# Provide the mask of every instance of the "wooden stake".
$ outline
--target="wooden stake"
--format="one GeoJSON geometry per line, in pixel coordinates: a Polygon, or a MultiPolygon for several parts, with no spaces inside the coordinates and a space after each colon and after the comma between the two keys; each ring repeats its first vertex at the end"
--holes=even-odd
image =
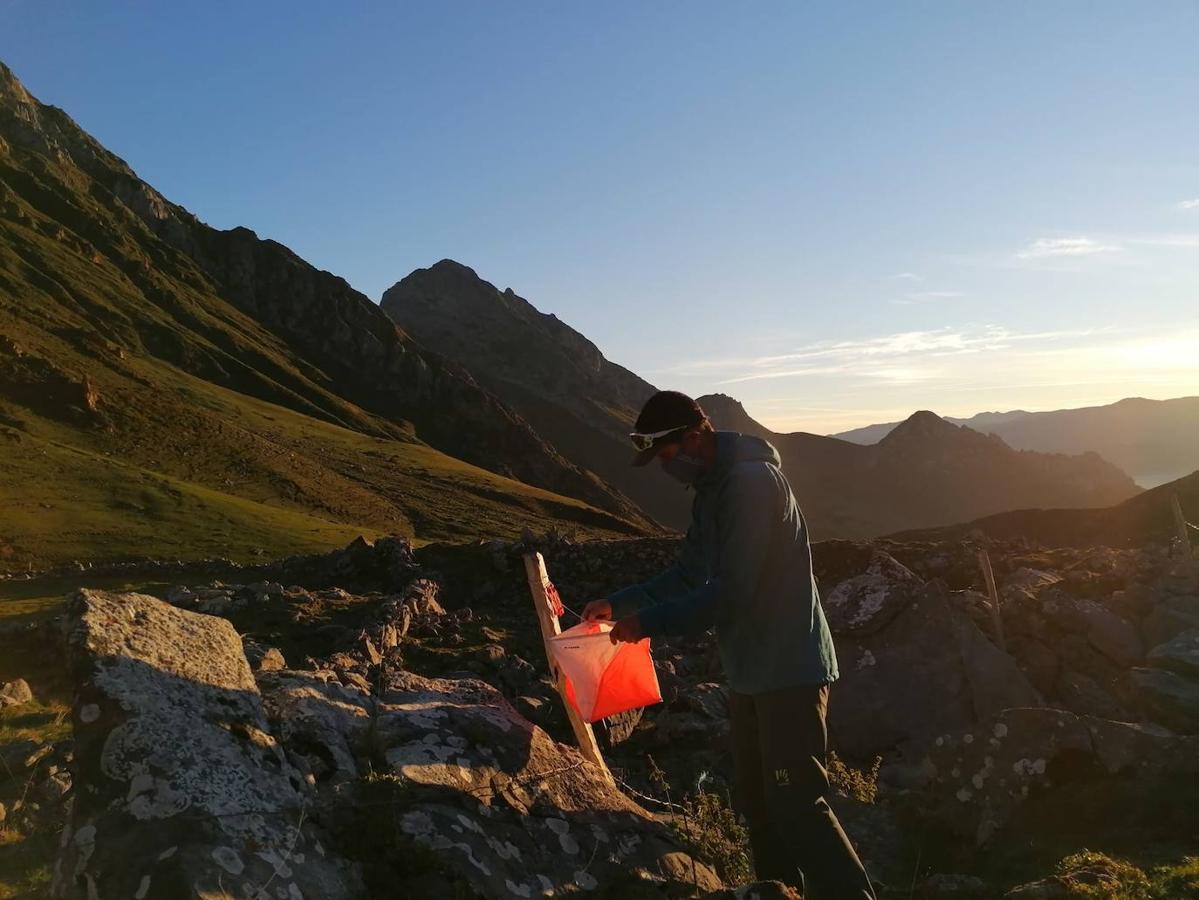
{"type": "Polygon", "coordinates": [[[1000,649],[1006,651],[1004,632],[1000,608],[1000,602],[988,553],[986,549],[979,549],[978,554],[978,561],[984,577],[990,601],[997,641],[1000,649]]]}
{"type": "Polygon", "coordinates": [[[1179,540],[1186,559],[1190,560],[1194,560],[1194,553],[1191,546],[1187,523],[1182,511],[1177,495],[1171,494],[1171,501],[1172,510],[1179,540]]]}
{"type": "Polygon", "coordinates": [[[544,560],[541,553],[526,553],[523,558],[529,585],[542,633],[547,662],[566,711],[577,742],[584,758],[596,765],[611,784],[615,782],[607,767],[590,724],[582,720],[574,706],[567,699],[565,689],[565,677],[555,663],[549,640],[561,633],[561,628],[548,594],[549,579],[544,560]]]}

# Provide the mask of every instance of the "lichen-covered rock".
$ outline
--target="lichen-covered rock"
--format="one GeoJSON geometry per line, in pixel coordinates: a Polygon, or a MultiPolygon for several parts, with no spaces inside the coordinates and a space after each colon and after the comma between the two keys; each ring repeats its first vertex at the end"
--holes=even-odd
{"type": "Polygon", "coordinates": [[[413,788],[413,800],[401,813],[400,828],[409,838],[426,847],[483,896],[500,898],[540,896],[547,892],[569,893],[639,881],[680,884],[713,891],[721,886],[712,870],[684,855],[669,831],[603,777],[575,748],[556,743],[545,732],[522,718],[492,686],[471,679],[431,679],[400,671],[392,675],[380,703],[374,735],[375,757],[413,788]]]}
{"type": "Polygon", "coordinates": [[[354,870],[325,853],[318,834],[303,815],[308,799],[302,777],[288,762],[271,732],[238,636],[227,621],[180,610],[148,596],[82,590],[69,600],[65,622],[68,653],[75,690],[74,801],[55,872],[54,895],[60,898],[84,898],[315,897],[346,898],[358,895],[354,870]]]}
{"type": "Polygon", "coordinates": [[[941,797],[934,815],[959,833],[982,845],[1004,824],[1031,793],[1051,787],[1055,779],[1067,779],[1077,774],[1135,777],[1168,773],[1191,777],[1199,773],[1199,737],[1178,736],[1153,726],[1116,722],[1044,707],[1007,709],[976,730],[940,735],[928,759],[935,774],[931,788],[941,797]]]}
{"type": "Polygon", "coordinates": [[[879,630],[903,611],[923,587],[923,580],[882,550],[874,550],[865,571],[839,583],[821,600],[831,629],[836,634],[859,635],[869,634],[879,630]]]}
{"type": "Polygon", "coordinates": [[[0,685],[0,708],[22,705],[33,701],[33,694],[31,688],[24,679],[20,678],[0,685]]]}
{"type": "Polygon", "coordinates": [[[367,691],[359,687],[343,685],[324,672],[284,671],[260,672],[260,685],[265,707],[277,736],[287,748],[289,758],[304,774],[306,780],[336,783],[357,777],[369,752],[367,742],[374,702],[367,691]]]}
{"type": "Polygon", "coordinates": [[[978,721],[1008,707],[1039,704],[1039,696],[1011,657],[996,648],[967,616],[949,606],[945,589],[933,582],[880,631],[864,635],[838,637],[837,644],[841,673],[830,694],[829,721],[832,747],[852,758],[869,759],[872,755],[899,749],[912,758],[919,758],[938,734],[971,730],[978,721]]]}

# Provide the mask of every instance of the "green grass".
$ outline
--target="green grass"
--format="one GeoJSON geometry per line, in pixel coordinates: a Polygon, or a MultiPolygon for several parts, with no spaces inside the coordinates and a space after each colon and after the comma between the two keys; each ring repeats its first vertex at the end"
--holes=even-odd
{"type": "MultiPolygon", "coordinates": [[[[318,368],[354,362],[301,352],[239,308],[193,258],[161,242],[141,220],[69,162],[33,156],[17,146],[0,144],[0,334],[0,558],[0,572],[40,569],[76,559],[98,561],[143,557],[194,559],[215,556],[244,560],[329,549],[357,536],[396,533],[426,541],[518,536],[523,529],[577,528],[583,537],[638,534],[645,525],[461,461],[418,440],[416,426],[404,415],[431,415],[414,400],[382,402],[372,384],[392,378],[446,378],[411,366],[363,373],[365,385],[318,368]],[[79,386],[84,375],[99,393],[98,413],[82,408],[79,386]]],[[[499,471],[521,470],[526,462],[512,457],[510,425],[488,419],[450,433],[499,471]]],[[[298,289],[336,294],[337,289],[301,266],[295,269],[298,289]]],[[[284,252],[259,245],[273,265],[290,265],[284,252]]],[[[551,481],[558,465],[547,457],[538,463],[551,481]]],[[[435,426],[459,416],[452,407],[435,416],[435,426]]],[[[413,397],[409,385],[395,396],[413,397]]],[[[286,293],[269,302],[289,303],[286,293]]],[[[465,422],[481,411],[466,409],[465,422]]]]}
{"type": "Polygon", "coordinates": [[[525,528],[575,527],[587,536],[612,536],[636,529],[581,502],[472,466],[409,438],[362,433],[202,381],[155,360],[138,360],[135,375],[157,386],[148,395],[135,380],[95,378],[110,414],[105,428],[74,427],[8,403],[0,408],[24,427],[10,433],[0,461],[0,571],[35,570],[74,560],[107,561],[149,556],[183,560],[218,557],[244,561],[326,550],[346,543],[358,535],[403,534],[419,541],[517,536],[525,528]]]}

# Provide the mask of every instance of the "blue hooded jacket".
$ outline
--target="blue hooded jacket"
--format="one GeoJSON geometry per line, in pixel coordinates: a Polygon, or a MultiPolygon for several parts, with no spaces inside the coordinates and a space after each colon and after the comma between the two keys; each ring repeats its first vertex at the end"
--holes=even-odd
{"type": "Polygon", "coordinates": [[[615,619],[639,612],[643,634],[653,637],[701,632],[715,625],[717,643],[730,688],[737,693],[753,694],[787,687],[824,684],[838,678],[836,654],[814,581],[806,522],[780,466],[780,458],[774,447],[758,437],[717,431],[716,464],[696,480],[691,522],[675,565],[649,581],[620,590],[609,597],[615,619]]]}

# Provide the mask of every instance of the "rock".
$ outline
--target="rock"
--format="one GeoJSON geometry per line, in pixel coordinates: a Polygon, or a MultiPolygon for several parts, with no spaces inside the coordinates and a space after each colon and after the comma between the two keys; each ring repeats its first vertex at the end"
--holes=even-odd
{"type": "Polygon", "coordinates": [[[425,578],[418,578],[410,583],[406,588],[402,604],[409,609],[412,614],[419,616],[445,616],[445,610],[438,601],[439,585],[435,581],[425,578]]]}
{"type": "Polygon", "coordinates": [[[1054,573],[1025,567],[1020,567],[1003,579],[1001,587],[1002,592],[1019,590],[1033,592],[1058,583],[1062,580],[1060,576],[1054,573]]]}
{"type": "Polygon", "coordinates": [[[24,679],[19,678],[0,686],[0,709],[21,705],[32,702],[34,698],[31,688],[24,679]]]}
{"type": "Polygon", "coordinates": [[[905,609],[923,587],[923,581],[884,551],[873,550],[866,571],[839,583],[821,600],[829,625],[835,634],[862,635],[878,631],[905,609]]]}
{"type": "Polygon", "coordinates": [[[315,672],[284,671],[262,674],[260,684],[265,709],[272,723],[274,732],[287,748],[290,757],[306,756],[301,766],[314,773],[315,781],[338,783],[360,775],[360,760],[365,760],[368,754],[366,739],[373,709],[369,687],[344,685],[315,672]]]}
{"type": "Polygon", "coordinates": [[[1016,708],[1006,710],[974,731],[941,735],[928,758],[937,773],[930,790],[941,798],[931,810],[934,818],[982,846],[1008,821],[1029,794],[1050,788],[1055,781],[1081,777],[1097,779],[1095,790],[1102,790],[1102,777],[1131,778],[1163,774],[1191,777],[1199,773],[1199,737],[1177,736],[1152,726],[1109,721],[1050,708],[1016,708]]]}
{"type": "Polygon", "coordinates": [[[1060,675],[1055,686],[1055,693],[1061,705],[1072,712],[1120,721],[1128,721],[1134,718],[1128,710],[1097,682],[1088,676],[1071,670],[1063,670],[1060,675]]]}
{"type": "Polygon", "coordinates": [[[1199,733],[1199,682],[1165,669],[1151,668],[1133,668],[1130,673],[1131,680],[1150,718],[1178,731],[1187,734],[1199,733]]]}
{"type": "Polygon", "coordinates": [[[703,900],[802,900],[802,896],[799,891],[778,881],[762,881],[734,888],[721,890],[703,895],[703,900]]]}
{"type": "Polygon", "coordinates": [[[597,740],[602,750],[609,750],[630,739],[644,716],[645,708],[634,708],[608,717],[597,723],[596,732],[597,740]]]}
{"type": "Polygon", "coordinates": [[[680,709],[692,711],[713,720],[722,721],[729,719],[728,691],[725,686],[710,682],[696,685],[681,692],[674,706],[680,709]]]}
{"type": "Polygon", "coordinates": [[[368,635],[364,634],[361,639],[361,650],[369,665],[379,665],[383,658],[375,644],[368,635]]]}
{"type": "Polygon", "coordinates": [[[993,893],[987,884],[980,878],[968,875],[949,873],[937,873],[923,880],[916,887],[915,896],[924,900],[977,900],[990,897],[993,893]]]}
{"type": "Polygon", "coordinates": [[[842,636],[837,642],[842,674],[830,692],[829,725],[832,745],[848,757],[863,759],[898,749],[914,760],[920,758],[937,734],[970,731],[979,720],[1007,707],[1038,704],[1040,699],[1013,659],[995,648],[966,615],[950,607],[945,587],[933,581],[880,631],[860,636],[842,636]]]}
{"type": "Polygon", "coordinates": [[[1035,638],[1014,635],[1008,638],[1008,647],[1017,660],[1020,667],[1036,690],[1044,695],[1050,693],[1056,684],[1060,665],[1057,654],[1041,641],[1035,638]]]}
{"type": "Polygon", "coordinates": [[[308,802],[300,775],[288,762],[270,731],[259,694],[236,633],[228,621],[180,610],[146,595],[82,591],[68,601],[65,624],[69,663],[76,692],[74,798],[51,891],[57,898],[120,897],[154,898],[220,896],[232,887],[244,895],[270,884],[291,896],[342,898],[361,896],[354,869],[321,850],[319,835],[311,823],[296,827],[308,802]]]}
{"type": "Polygon", "coordinates": [[[1140,631],[1145,646],[1152,647],[1168,642],[1181,633],[1199,628],[1199,616],[1165,603],[1161,603],[1154,607],[1142,621],[1140,631]]]}
{"type": "Polygon", "coordinates": [[[633,892],[620,887],[638,882],[666,883],[678,890],[696,886],[708,892],[721,886],[713,871],[683,854],[671,831],[605,780],[574,748],[554,742],[544,731],[520,717],[495,689],[475,679],[426,679],[408,672],[392,673],[379,707],[374,736],[374,757],[413,786],[412,800],[400,813],[400,828],[410,839],[434,852],[441,862],[485,897],[539,896],[546,892],[588,891],[602,885],[616,896],[633,892]]]}
{"type": "Polygon", "coordinates": [[[1133,626],[1091,599],[1072,597],[1061,592],[1054,592],[1045,599],[1043,607],[1045,614],[1060,628],[1069,634],[1082,635],[1097,650],[1117,665],[1124,669],[1141,661],[1143,650],[1139,634],[1133,626]]]}
{"type": "Polygon", "coordinates": [[[188,609],[193,608],[198,600],[198,594],[186,586],[175,586],[168,590],[166,594],[166,601],[173,605],[188,609]]]}
{"type": "Polygon", "coordinates": [[[1004,894],[1005,900],[1055,900],[1059,898],[1096,897],[1121,897],[1130,896],[1124,892],[1134,888],[1126,879],[1130,866],[1096,854],[1086,854],[1065,871],[1041,880],[1013,888],[1004,894]]]}
{"type": "Polygon", "coordinates": [[[0,746],[0,785],[10,779],[20,778],[23,772],[36,763],[42,750],[49,747],[28,739],[18,739],[0,746]]]}
{"type": "Polygon", "coordinates": [[[254,672],[273,671],[286,668],[286,662],[280,650],[264,645],[255,639],[244,635],[242,641],[244,655],[254,672]]]}
{"type": "Polygon", "coordinates": [[[1165,669],[1193,679],[1199,679],[1199,628],[1182,633],[1171,640],[1155,647],[1148,653],[1146,661],[1149,667],[1165,669]]]}

